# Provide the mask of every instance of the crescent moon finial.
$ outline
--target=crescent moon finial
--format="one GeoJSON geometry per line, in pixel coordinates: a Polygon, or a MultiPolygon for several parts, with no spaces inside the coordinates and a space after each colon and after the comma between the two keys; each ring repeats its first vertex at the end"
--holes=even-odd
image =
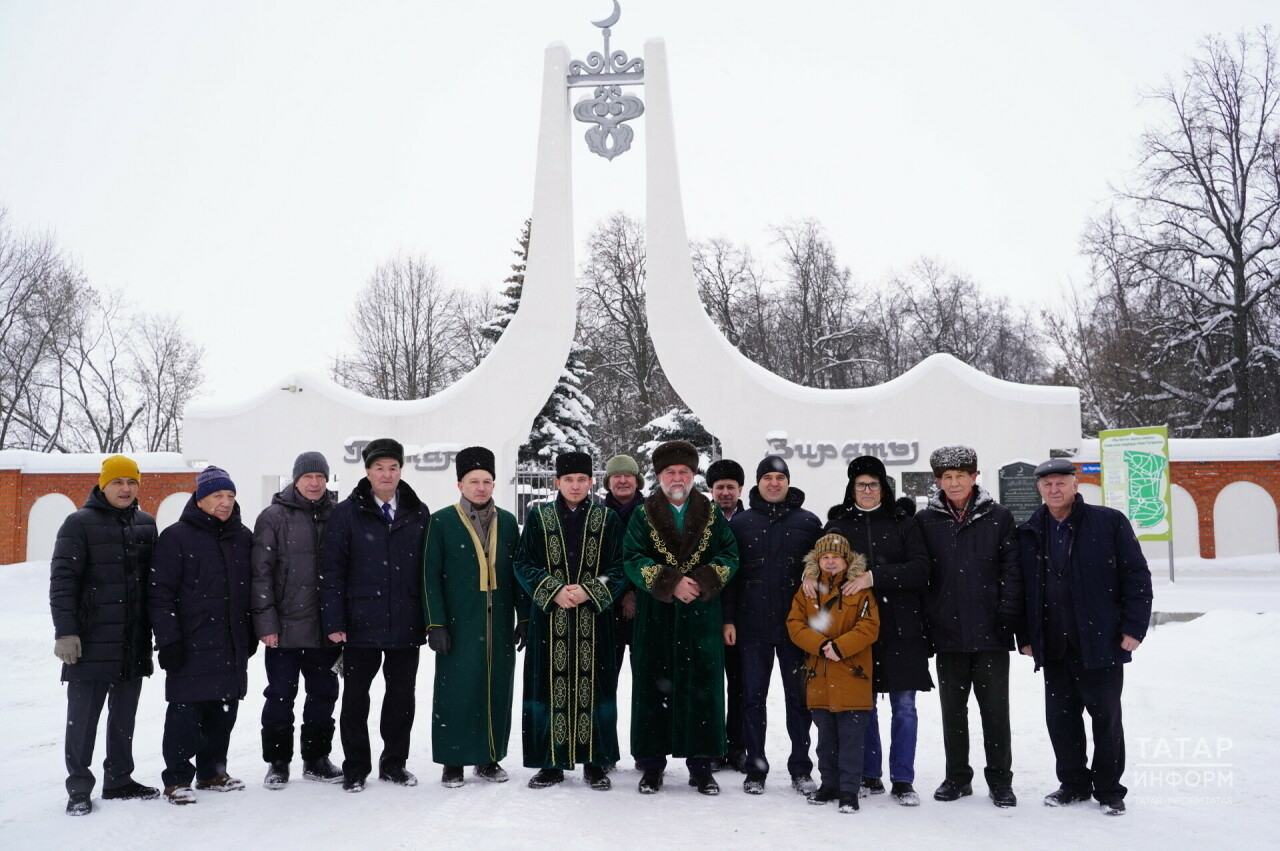
{"type": "Polygon", "coordinates": [[[594,26],[601,28],[608,28],[616,24],[620,17],[620,6],[618,0],[613,0],[613,10],[610,16],[605,19],[592,22],[594,26]]]}

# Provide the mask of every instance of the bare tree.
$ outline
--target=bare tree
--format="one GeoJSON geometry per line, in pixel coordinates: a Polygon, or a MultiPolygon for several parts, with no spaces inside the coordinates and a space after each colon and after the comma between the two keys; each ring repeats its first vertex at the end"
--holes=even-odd
{"type": "Polygon", "coordinates": [[[1280,81],[1274,35],[1266,28],[1228,40],[1209,36],[1181,76],[1148,95],[1165,110],[1163,120],[1142,136],[1142,157],[1131,188],[1120,192],[1114,209],[1089,227],[1084,244],[1100,269],[1123,269],[1130,277],[1115,286],[1108,276],[1094,282],[1094,297],[1101,303],[1146,306],[1147,327],[1129,329],[1147,342],[1142,359],[1129,365],[1147,387],[1125,391],[1148,397],[1187,433],[1242,436],[1272,432],[1280,425],[1275,374],[1280,363],[1280,313],[1276,312],[1280,272],[1280,81]]]}
{"type": "Polygon", "coordinates": [[[119,453],[131,447],[131,431],[147,408],[132,386],[132,361],[126,342],[135,332],[135,320],[125,312],[119,293],[109,293],[104,296],[94,296],[92,310],[73,336],[72,342],[59,359],[58,388],[61,396],[69,402],[67,443],[79,451],[119,453]]]}
{"type": "Polygon", "coordinates": [[[78,270],[65,260],[51,237],[34,237],[18,234],[9,222],[7,211],[0,207],[0,448],[29,448],[44,451],[65,449],[60,432],[65,400],[58,392],[58,366],[84,318],[84,303],[89,290],[78,270]]]}
{"type": "Polygon", "coordinates": [[[143,315],[138,321],[135,333],[130,337],[129,346],[133,363],[133,380],[143,403],[142,440],[133,440],[134,444],[144,446],[146,452],[181,451],[181,424],[183,412],[188,402],[194,398],[203,379],[202,363],[205,351],[187,338],[177,318],[172,315],[143,315]]]}
{"type": "Polygon", "coordinates": [[[457,352],[453,348],[449,327],[456,312],[454,292],[441,280],[438,271],[423,257],[398,256],[379,265],[358,295],[349,326],[353,352],[335,359],[332,370],[334,379],[345,386],[375,398],[392,399],[419,399],[432,395],[450,384],[458,374],[457,352]]]}
{"type": "Polygon", "coordinates": [[[585,394],[594,401],[598,443],[605,453],[625,452],[636,445],[643,425],[675,404],[675,395],[663,373],[648,332],[648,321],[645,309],[645,252],[643,223],[619,211],[601,222],[588,237],[588,258],[579,276],[579,336],[586,349],[583,354],[585,368],[590,374],[585,383],[585,394]]]}
{"type": "Polygon", "coordinates": [[[783,376],[807,386],[824,387],[846,386],[843,373],[852,353],[849,337],[854,331],[850,323],[850,311],[856,297],[848,268],[839,264],[833,247],[817,220],[808,219],[774,229],[775,241],[782,249],[782,286],[776,344],[789,354],[782,360],[783,376]]]}

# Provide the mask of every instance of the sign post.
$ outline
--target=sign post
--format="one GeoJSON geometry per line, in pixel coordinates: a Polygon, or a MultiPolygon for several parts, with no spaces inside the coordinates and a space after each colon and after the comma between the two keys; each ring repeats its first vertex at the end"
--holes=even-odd
{"type": "Polygon", "coordinates": [[[1169,581],[1175,581],[1172,547],[1172,520],[1168,433],[1166,425],[1131,429],[1099,431],[1099,451],[1101,462],[1101,478],[1104,504],[1120,511],[1129,519],[1138,541],[1166,541],[1169,545],[1169,581]]]}

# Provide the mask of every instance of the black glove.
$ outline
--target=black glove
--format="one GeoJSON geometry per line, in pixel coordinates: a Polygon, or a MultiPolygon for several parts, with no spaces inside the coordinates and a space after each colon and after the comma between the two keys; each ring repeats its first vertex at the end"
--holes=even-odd
{"type": "Polygon", "coordinates": [[[185,652],[181,642],[176,642],[171,644],[160,647],[158,651],[158,661],[161,668],[169,673],[179,669],[183,666],[185,658],[185,652]]]}
{"type": "Polygon", "coordinates": [[[514,636],[515,640],[515,648],[518,653],[526,648],[529,623],[528,621],[518,622],[515,628],[514,636]]]}
{"type": "Polygon", "coordinates": [[[451,647],[451,639],[446,628],[442,626],[436,626],[428,630],[427,639],[430,649],[439,654],[447,656],[451,647]]]}

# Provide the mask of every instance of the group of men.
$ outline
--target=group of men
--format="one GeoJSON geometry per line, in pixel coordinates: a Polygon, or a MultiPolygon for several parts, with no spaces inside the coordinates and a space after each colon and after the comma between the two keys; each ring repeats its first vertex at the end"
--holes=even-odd
{"type": "MultiPolygon", "coordinates": [[[[685,758],[690,784],[705,795],[720,792],[714,773],[729,764],[745,773],[744,792],[762,795],[771,768],[765,753],[766,702],[775,659],[783,675],[791,786],[813,792],[809,714],[798,678],[804,654],[789,641],[785,621],[797,590],[811,595],[816,578],[804,576],[804,558],[824,532],[838,532],[870,567],[844,585],[844,595],[873,590],[882,625],[873,652],[874,691],[888,695],[892,715],[889,760],[892,798],[912,807],[916,734],[915,692],[934,687],[926,660],[936,654],[947,773],[934,798],[946,802],[972,794],[967,709],[971,690],[981,709],[988,791],[996,806],[1013,806],[1008,694],[1009,651],[1019,648],[1045,670],[1046,716],[1062,787],[1044,800],[1055,807],[1095,797],[1109,814],[1123,813],[1124,744],[1120,713],[1122,666],[1144,637],[1151,606],[1150,573],[1124,516],[1079,499],[1072,463],[1055,458],[1036,469],[1044,506],[1021,526],[977,482],[977,456],[968,447],[943,447],[930,457],[939,490],[920,513],[910,499],[897,500],[882,461],[869,455],[851,462],[845,498],[822,521],[808,510],[783,458],[764,457],[743,507],[744,470],[730,459],[712,463],[704,475],[711,499],[695,488],[699,454],[687,441],[666,442],[651,454],[655,488],[645,497],[637,463],[625,455],[607,461],[604,500],[594,495],[594,460],[583,452],[562,453],[555,461],[555,498],[532,507],[522,526],[494,503],[495,457],[486,447],[468,447],[455,456],[459,501],[433,514],[401,477],[404,447],[385,437],[363,447],[365,475],[340,503],[328,490],[329,464],[318,451],[297,456],[291,481],[258,516],[252,534],[241,524],[231,477],[216,466],[202,471],[180,520],[157,536],[155,521],[137,506],[141,474],[130,458],[108,457],[96,488],[60,530],[52,563],[50,599],[68,699],[66,750],[68,814],[91,813],[93,745],[103,704],[108,704],[104,799],[164,797],[173,804],[195,803],[195,790],[230,791],[244,787],[226,769],[228,740],[247,686],[247,659],[263,644],[268,684],[260,723],[267,789],[287,786],[295,741],[295,698],[305,684],[300,737],[304,777],[361,792],[373,768],[368,722],[372,680],[383,673],[378,779],[406,787],[418,782],[408,767],[420,647],[435,652],[431,751],[445,787],[463,786],[468,765],[484,781],[505,782],[517,653],[524,652],[521,730],[531,789],[559,785],[580,764],[585,785],[605,791],[620,756],[616,686],[629,646],[632,683],[630,745],[644,795],[661,791],[668,757],[685,758]],[[163,791],[134,782],[131,741],[141,679],[151,673],[152,634],[166,681],[163,791]],[[1083,710],[1093,721],[1095,760],[1086,762],[1083,710]],[[345,755],[340,769],[329,760],[336,725],[345,755]]],[[[880,734],[873,715],[866,731],[863,794],[884,793],[880,734]]]]}

